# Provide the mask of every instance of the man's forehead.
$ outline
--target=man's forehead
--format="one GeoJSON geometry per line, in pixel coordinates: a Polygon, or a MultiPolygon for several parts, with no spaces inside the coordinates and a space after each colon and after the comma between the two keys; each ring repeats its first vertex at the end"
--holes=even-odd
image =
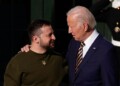
{"type": "Polygon", "coordinates": [[[42,31],[46,33],[53,33],[54,32],[51,26],[45,26],[41,28],[42,31]]]}

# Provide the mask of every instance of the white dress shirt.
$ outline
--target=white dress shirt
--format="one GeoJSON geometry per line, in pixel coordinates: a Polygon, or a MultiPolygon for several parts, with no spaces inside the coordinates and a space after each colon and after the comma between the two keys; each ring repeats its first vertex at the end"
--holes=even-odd
{"type": "Polygon", "coordinates": [[[84,57],[91,46],[97,37],[98,37],[99,34],[95,29],[92,34],[84,41],[85,45],[83,48],[83,59],[84,57]]]}

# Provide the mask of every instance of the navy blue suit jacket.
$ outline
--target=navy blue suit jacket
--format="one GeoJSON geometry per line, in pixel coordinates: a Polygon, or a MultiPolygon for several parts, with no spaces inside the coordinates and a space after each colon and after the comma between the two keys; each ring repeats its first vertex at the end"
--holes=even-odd
{"type": "Polygon", "coordinates": [[[118,77],[117,72],[118,74],[117,67],[117,57],[115,55],[113,45],[107,41],[106,41],[100,34],[89,49],[84,58],[82,62],[79,67],[78,73],[76,79],[75,76],[74,72],[75,70],[75,63],[77,51],[80,45],[81,44],[73,39],[71,40],[69,45],[68,50],[66,57],[67,61],[68,61],[69,71],[69,79],[70,85],[68,86],[118,86],[118,77]]]}

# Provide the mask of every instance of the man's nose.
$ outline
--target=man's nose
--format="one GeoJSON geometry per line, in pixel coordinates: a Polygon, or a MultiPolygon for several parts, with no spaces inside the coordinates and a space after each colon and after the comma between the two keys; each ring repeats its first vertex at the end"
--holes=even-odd
{"type": "Polygon", "coordinates": [[[72,31],[70,27],[68,29],[68,33],[71,33],[72,31]]]}
{"type": "Polygon", "coordinates": [[[56,40],[56,38],[54,34],[52,36],[53,41],[54,40],[56,40]]]}

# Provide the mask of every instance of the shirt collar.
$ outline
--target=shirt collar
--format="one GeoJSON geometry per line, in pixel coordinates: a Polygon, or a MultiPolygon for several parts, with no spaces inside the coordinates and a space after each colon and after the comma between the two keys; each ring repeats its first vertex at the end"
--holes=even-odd
{"type": "Polygon", "coordinates": [[[83,57],[84,57],[91,46],[97,37],[98,37],[99,34],[95,29],[92,34],[84,41],[85,45],[83,48],[83,57]]]}
{"type": "Polygon", "coordinates": [[[92,34],[84,41],[85,45],[89,45],[90,46],[92,44],[99,34],[95,29],[92,34]]]}

